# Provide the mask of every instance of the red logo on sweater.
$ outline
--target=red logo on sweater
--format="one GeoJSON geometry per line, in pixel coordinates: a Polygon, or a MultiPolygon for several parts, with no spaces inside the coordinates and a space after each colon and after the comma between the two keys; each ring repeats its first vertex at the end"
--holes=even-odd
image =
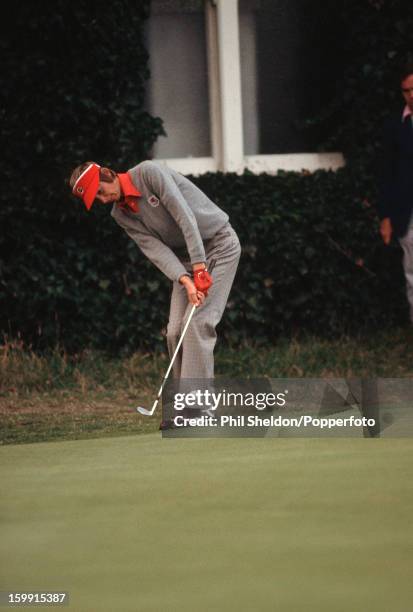
{"type": "Polygon", "coordinates": [[[160,202],[158,198],[154,195],[151,195],[148,199],[149,204],[153,207],[157,207],[158,206],[160,202]]]}

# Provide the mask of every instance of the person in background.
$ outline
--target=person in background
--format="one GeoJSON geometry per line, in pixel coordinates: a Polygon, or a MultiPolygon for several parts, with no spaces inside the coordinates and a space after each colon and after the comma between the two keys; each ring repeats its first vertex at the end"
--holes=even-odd
{"type": "Polygon", "coordinates": [[[393,236],[398,239],[403,251],[403,263],[410,314],[410,322],[413,323],[413,219],[412,215],[413,207],[413,62],[404,66],[399,77],[401,92],[404,102],[403,108],[396,115],[389,117],[384,129],[383,148],[380,166],[378,207],[380,219],[380,232],[385,245],[389,244],[393,236]]]}

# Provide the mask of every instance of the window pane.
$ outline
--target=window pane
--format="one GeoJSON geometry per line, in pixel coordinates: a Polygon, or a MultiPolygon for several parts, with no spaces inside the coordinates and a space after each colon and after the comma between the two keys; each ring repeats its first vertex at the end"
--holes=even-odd
{"type": "Polygon", "coordinates": [[[149,65],[151,74],[147,91],[147,105],[152,115],[159,116],[163,121],[167,137],[160,137],[154,148],[154,156],[158,158],[196,157],[211,156],[208,86],[205,18],[203,2],[190,1],[186,2],[164,2],[152,0],[147,32],[147,45],[150,58],[149,65]]]}
{"type": "Polygon", "coordinates": [[[338,54],[335,37],[338,26],[334,14],[334,3],[326,3],[321,0],[239,0],[241,73],[245,151],[247,155],[262,154],[310,152],[316,150],[324,137],[320,129],[304,129],[304,121],[317,115],[327,106],[336,85],[338,54]]]}

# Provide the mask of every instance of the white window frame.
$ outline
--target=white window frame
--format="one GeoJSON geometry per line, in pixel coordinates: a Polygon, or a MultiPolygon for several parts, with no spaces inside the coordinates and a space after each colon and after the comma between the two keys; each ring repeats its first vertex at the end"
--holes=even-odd
{"type": "Polygon", "coordinates": [[[157,159],[162,163],[184,174],[200,174],[217,171],[243,173],[246,169],[257,174],[263,172],[274,174],[279,170],[290,171],[306,171],[313,172],[319,169],[335,170],[346,165],[341,152],[258,155],[244,155],[241,83],[238,0],[205,0],[209,98],[212,157],[197,157],[157,159]]]}

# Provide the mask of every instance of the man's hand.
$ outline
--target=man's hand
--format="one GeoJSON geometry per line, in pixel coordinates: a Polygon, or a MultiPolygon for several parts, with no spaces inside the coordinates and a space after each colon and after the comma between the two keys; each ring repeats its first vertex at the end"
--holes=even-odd
{"type": "Polygon", "coordinates": [[[385,245],[389,244],[391,240],[392,230],[392,226],[390,218],[385,218],[381,220],[380,229],[380,233],[382,238],[385,245]]]}
{"type": "Polygon", "coordinates": [[[205,294],[197,289],[194,283],[190,277],[186,275],[180,276],[179,282],[185,287],[187,294],[189,302],[194,305],[199,306],[204,302],[205,298],[205,294]]]}
{"type": "Polygon", "coordinates": [[[206,268],[205,264],[194,264],[193,269],[194,283],[198,291],[202,292],[206,297],[208,294],[208,289],[212,286],[213,282],[212,278],[206,268]]]}

